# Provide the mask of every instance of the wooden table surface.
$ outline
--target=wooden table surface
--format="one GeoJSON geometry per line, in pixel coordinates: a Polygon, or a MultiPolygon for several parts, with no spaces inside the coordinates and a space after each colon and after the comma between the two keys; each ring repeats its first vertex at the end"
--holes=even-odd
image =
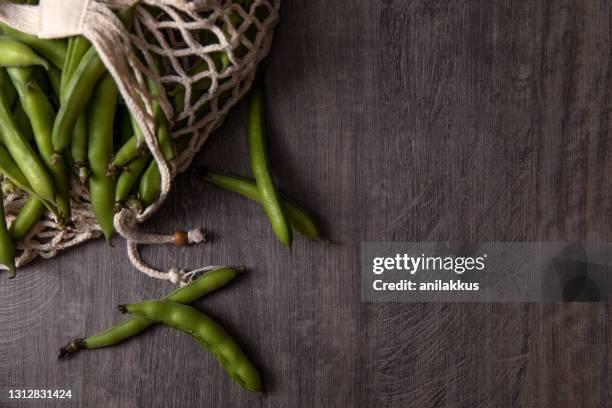
{"type": "MultiPolygon", "coordinates": [[[[116,348],[86,352],[60,363],[55,351],[70,338],[89,335],[122,320],[116,304],[163,296],[173,286],[145,277],[130,266],[122,239],[116,238],[113,249],[101,241],[88,243],[51,260],[34,262],[10,282],[0,276],[0,388],[71,388],[75,406],[94,407],[583,407],[603,408],[612,402],[611,308],[610,304],[364,304],[359,297],[359,243],[379,240],[608,241],[612,222],[612,13],[608,0],[557,1],[521,0],[416,0],[284,1],[267,72],[270,141],[273,168],[282,190],[315,213],[334,244],[325,246],[297,238],[292,255],[277,243],[261,209],[253,203],[203,184],[192,172],[179,176],[172,196],[146,229],[165,232],[202,225],[212,234],[212,242],[192,248],[150,247],[141,252],[152,265],[186,267],[216,264],[245,265],[250,271],[231,286],[199,303],[202,309],[221,321],[262,369],[268,396],[261,399],[243,392],[225,374],[213,358],[186,335],[158,327],[116,348]]],[[[194,162],[198,164],[249,176],[246,139],[246,103],[239,103],[194,162]]],[[[51,403],[20,403],[14,406],[46,406],[51,403]]]]}

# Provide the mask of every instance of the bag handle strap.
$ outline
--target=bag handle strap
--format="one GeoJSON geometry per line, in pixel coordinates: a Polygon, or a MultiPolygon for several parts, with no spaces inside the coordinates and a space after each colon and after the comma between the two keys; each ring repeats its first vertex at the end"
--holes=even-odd
{"type": "Polygon", "coordinates": [[[20,31],[46,39],[67,37],[82,34],[85,17],[89,8],[90,0],[41,0],[39,6],[7,3],[0,3],[0,20],[12,27],[20,31]]]}

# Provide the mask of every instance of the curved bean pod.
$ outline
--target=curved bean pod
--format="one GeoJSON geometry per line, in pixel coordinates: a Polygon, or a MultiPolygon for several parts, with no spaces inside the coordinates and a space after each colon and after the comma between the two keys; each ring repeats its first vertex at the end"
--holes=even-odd
{"type": "Polygon", "coordinates": [[[0,23],[0,27],[5,34],[12,38],[21,42],[29,46],[39,54],[58,68],[62,69],[63,68],[67,47],[65,41],[59,40],[52,40],[42,39],[19,31],[3,23],[0,23]]]}
{"type": "Polygon", "coordinates": [[[135,135],[134,134],[132,127],[131,115],[128,109],[125,105],[119,104],[118,108],[117,117],[115,120],[117,127],[116,131],[119,131],[118,138],[115,134],[115,141],[122,145],[135,135]]]}
{"type": "Polygon", "coordinates": [[[10,107],[13,106],[17,98],[17,93],[10,80],[5,70],[0,68],[0,91],[4,96],[8,106],[10,107]]]}
{"type": "MultiPolygon", "coordinates": [[[[17,187],[33,196],[35,196],[41,200],[41,198],[36,195],[27,179],[12,157],[7,149],[2,145],[0,145],[0,172],[17,187]]],[[[57,219],[61,219],[58,210],[51,203],[45,202],[43,203],[57,219]]]]}
{"type": "MultiPolygon", "coordinates": [[[[31,77],[39,86],[44,93],[50,98],[55,95],[49,77],[48,72],[49,72],[38,66],[31,66],[32,72],[31,77]]],[[[29,68],[27,67],[21,67],[24,68],[29,68]]]]}
{"type": "Polygon", "coordinates": [[[292,232],[281,205],[279,196],[275,185],[270,173],[266,149],[265,121],[264,117],[265,113],[265,105],[263,88],[257,86],[253,89],[250,102],[249,115],[248,136],[250,151],[250,157],[252,170],[260,193],[262,205],[267,214],[273,229],[280,242],[285,246],[290,248],[292,241],[292,232]]]}
{"type": "Polygon", "coordinates": [[[68,82],[72,77],[84,55],[91,48],[91,44],[84,36],[76,36],[69,40],[68,50],[62,73],[60,85],[61,94],[65,93],[66,86],[68,82]]]}
{"type": "Polygon", "coordinates": [[[25,67],[39,65],[43,67],[47,70],[49,69],[49,64],[46,60],[39,56],[29,47],[21,42],[4,35],[0,35],[0,65],[4,67],[25,67]]]}
{"type": "Polygon", "coordinates": [[[138,183],[142,174],[149,163],[150,159],[150,153],[131,161],[122,172],[117,180],[117,184],[115,192],[115,204],[116,208],[122,206],[125,201],[128,197],[130,193],[138,183]]]}
{"type": "Polygon", "coordinates": [[[259,372],[244,354],[237,344],[221,326],[205,314],[190,306],[166,300],[146,301],[134,304],[120,305],[120,310],[162,323],[187,333],[192,336],[215,356],[232,379],[248,391],[261,393],[263,389],[259,372]]]}
{"type": "Polygon", "coordinates": [[[109,164],[107,171],[107,175],[115,177],[118,173],[119,169],[125,166],[137,157],[141,151],[138,146],[139,142],[137,137],[134,135],[125,142],[117,152],[112,159],[109,164]]]}
{"type": "MultiPolygon", "coordinates": [[[[144,206],[146,207],[154,203],[159,197],[161,193],[161,175],[157,163],[152,161],[142,178],[139,187],[139,197],[144,206]]],[[[154,114],[156,118],[157,130],[156,134],[160,149],[165,160],[169,162],[176,157],[176,150],[168,128],[167,120],[161,108],[157,102],[153,102],[153,108],[154,114]]],[[[156,85],[152,81],[148,81],[149,88],[153,96],[157,96],[159,92],[156,85]]]]}
{"type": "Polygon", "coordinates": [[[33,191],[27,179],[14,160],[7,149],[2,145],[0,145],[0,172],[6,177],[14,184],[22,190],[31,193],[33,191]]]}
{"type": "Polygon", "coordinates": [[[88,157],[91,173],[89,184],[92,209],[108,243],[114,232],[114,203],[115,181],[112,177],[106,176],[106,167],[113,154],[113,122],[117,103],[118,91],[116,84],[110,74],[105,74],[96,86],[90,103],[88,115],[89,138],[88,145],[88,157]]]}
{"type": "MultiPolygon", "coordinates": [[[[139,187],[139,197],[144,206],[146,207],[152,204],[160,197],[161,191],[161,175],[157,163],[153,160],[141,179],[139,187]]],[[[157,135],[161,150],[165,160],[169,161],[175,158],[175,152],[171,137],[164,118],[161,124],[158,124],[157,135]]]]}
{"type": "Polygon", "coordinates": [[[22,104],[20,102],[16,102],[13,111],[13,115],[15,119],[16,123],[18,127],[22,132],[27,141],[33,141],[34,135],[30,120],[23,108],[22,104]]]}
{"type": "Polygon", "coordinates": [[[27,200],[17,216],[11,224],[9,231],[12,240],[15,243],[19,242],[36,224],[40,220],[45,208],[44,203],[34,196],[30,196],[27,200]]]}
{"type": "MultiPolygon", "coordinates": [[[[58,112],[53,129],[53,144],[56,152],[60,152],[67,148],[71,141],[72,133],[79,116],[84,109],[85,102],[89,100],[96,84],[106,71],[104,64],[97,53],[95,47],[91,46],[83,55],[78,64],[67,80],[61,96],[62,103],[58,112]]],[[[123,23],[129,30],[132,27],[134,7],[130,7],[118,12],[119,17],[123,23]]],[[[72,54],[76,54],[75,46],[72,54]]]]}
{"type": "Polygon", "coordinates": [[[156,98],[160,96],[160,91],[156,83],[148,78],[147,83],[148,87],[154,99],[152,105],[154,116],[156,120],[157,130],[157,138],[160,148],[165,160],[169,161],[176,157],[176,151],[168,127],[168,122],[160,105],[156,98]]]}
{"type": "Polygon", "coordinates": [[[43,161],[54,181],[57,191],[55,203],[60,213],[61,219],[65,223],[70,217],[70,185],[65,162],[62,156],[54,156],[51,134],[51,129],[53,125],[55,114],[51,104],[36,82],[32,78],[32,68],[8,68],[8,73],[18,93],[19,98],[32,126],[35,141],[43,161]]]}
{"type": "Polygon", "coordinates": [[[9,277],[13,278],[16,274],[15,263],[15,251],[13,242],[7,228],[3,201],[3,194],[0,193],[0,264],[9,270],[9,277]]]}
{"type": "MultiPolygon", "coordinates": [[[[142,332],[155,323],[154,321],[141,317],[133,317],[128,320],[120,324],[106,330],[98,334],[85,339],[78,339],[61,348],[59,354],[60,358],[77,351],[81,349],[94,349],[112,346],[120,343],[142,332]]],[[[191,283],[170,293],[163,299],[179,303],[190,304],[206,295],[222,288],[228,284],[243,271],[242,269],[224,268],[219,268],[206,273],[191,283]]]]}
{"type": "Polygon", "coordinates": [[[131,113],[129,113],[129,117],[134,135],[136,137],[138,146],[140,148],[146,149],[146,143],[144,137],[144,135],[141,130],[139,125],[136,120],[131,113]]]}
{"type": "MultiPolygon", "coordinates": [[[[74,169],[80,180],[83,184],[87,183],[89,176],[89,169],[87,165],[87,144],[88,140],[87,127],[87,113],[82,110],[76,121],[72,134],[70,146],[70,151],[74,165],[74,169]]],[[[66,87],[68,82],[73,75],[86,52],[91,48],[91,43],[84,37],[78,36],[70,39],[69,42],[68,51],[63,71],[61,73],[60,79],[58,87],[60,100],[63,102],[66,96],[66,87]]]]}
{"type": "MultiPolygon", "coordinates": [[[[209,183],[224,189],[237,193],[258,203],[261,204],[261,196],[259,191],[255,182],[246,178],[211,172],[209,172],[202,178],[209,183]]],[[[280,194],[281,204],[291,226],[298,232],[304,236],[312,240],[321,240],[321,236],[315,223],[311,215],[305,210],[287,198],[280,194]]]]}
{"type": "Polygon", "coordinates": [[[77,121],[73,130],[73,134],[70,147],[71,154],[74,161],[74,168],[82,184],[86,184],[89,178],[88,155],[88,132],[87,113],[83,111],[77,120],[77,121]]]}
{"type": "Polygon", "coordinates": [[[85,107],[85,102],[89,100],[96,84],[105,72],[104,65],[96,52],[95,48],[91,47],[82,58],[73,75],[67,83],[62,100],[61,105],[54,123],[52,137],[55,152],[62,152],[70,143],[74,127],[79,116],[85,107]]]}
{"type": "Polygon", "coordinates": [[[60,70],[54,66],[51,66],[47,73],[48,78],[54,93],[56,95],[58,102],[60,98],[61,87],[60,83],[62,74],[60,70]]]}
{"type": "Polygon", "coordinates": [[[161,191],[161,176],[157,164],[154,160],[146,170],[141,179],[139,184],[138,197],[145,208],[152,204],[160,197],[161,191]]]}
{"type": "Polygon", "coordinates": [[[0,132],[2,133],[4,142],[11,155],[27,179],[35,193],[46,201],[53,203],[55,202],[55,186],[45,167],[40,161],[36,154],[17,126],[13,117],[8,108],[6,100],[3,95],[0,95],[0,132]]]}

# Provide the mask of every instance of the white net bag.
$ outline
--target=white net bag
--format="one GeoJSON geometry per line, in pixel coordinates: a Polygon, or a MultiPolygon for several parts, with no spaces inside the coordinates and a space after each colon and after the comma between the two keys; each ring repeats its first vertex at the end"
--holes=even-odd
{"type": "MultiPolygon", "coordinates": [[[[94,45],[106,67],[113,77],[130,112],[140,126],[148,149],[157,163],[161,174],[161,194],[157,201],[145,209],[124,208],[115,215],[115,229],[126,240],[130,259],[137,268],[153,277],[182,283],[191,275],[175,268],[167,272],[155,270],[142,262],[137,251],[138,244],[171,243],[174,237],[139,233],[135,225],[151,217],[168,196],[174,176],[187,168],[212,131],[219,127],[228,111],[248,92],[259,64],[269,51],[274,27],[278,20],[279,0],[41,0],[40,6],[32,6],[0,3],[0,21],[26,33],[45,38],[59,38],[82,34],[94,45]],[[146,79],[153,80],[162,91],[156,99],[172,126],[172,137],[186,145],[184,149],[170,164],[164,160],[156,137],[152,95],[147,90],[146,79]],[[128,32],[115,13],[119,10],[135,6],[133,28],[128,32]]],[[[90,208],[87,190],[74,180],[71,195],[73,225],[61,227],[50,214],[45,214],[39,223],[18,245],[17,266],[22,266],[39,256],[46,258],[53,257],[60,251],[101,235],[101,231],[90,208]]],[[[4,195],[9,224],[25,201],[25,194],[17,190],[4,195]]],[[[197,229],[188,232],[189,244],[203,241],[202,233],[197,229]]]]}

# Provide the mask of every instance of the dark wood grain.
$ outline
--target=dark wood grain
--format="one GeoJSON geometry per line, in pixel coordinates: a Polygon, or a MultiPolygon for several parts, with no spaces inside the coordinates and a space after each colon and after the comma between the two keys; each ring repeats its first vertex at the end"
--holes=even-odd
{"type": "MultiPolygon", "coordinates": [[[[611,305],[602,304],[362,304],[359,299],[358,243],[369,240],[608,241],[612,222],[612,153],[609,146],[612,127],[612,17],[608,0],[558,1],[359,0],[339,2],[285,0],[267,72],[271,153],[280,188],[315,213],[335,244],[324,246],[298,239],[292,254],[280,248],[259,206],[201,183],[192,172],[179,177],[171,199],[146,227],[155,232],[202,225],[215,236],[212,242],[193,248],[146,248],[142,254],[155,265],[196,267],[205,264],[246,265],[250,272],[226,289],[201,302],[201,307],[227,327],[263,371],[269,395],[262,399],[243,393],[190,337],[159,327],[117,348],[83,353],[63,363],[55,359],[56,349],[71,338],[91,334],[121,320],[116,304],[167,294],[171,286],[143,276],[130,266],[120,238],[111,249],[101,241],[88,244],[52,260],[37,261],[0,289],[0,387],[72,388],[79,406],[122,407],[208,406],[213,407],[606,407],[612,402],[611,305]]],[[[246,104],[240,103],[198,157],[195,163],[247,176],[246,104]]]]}

